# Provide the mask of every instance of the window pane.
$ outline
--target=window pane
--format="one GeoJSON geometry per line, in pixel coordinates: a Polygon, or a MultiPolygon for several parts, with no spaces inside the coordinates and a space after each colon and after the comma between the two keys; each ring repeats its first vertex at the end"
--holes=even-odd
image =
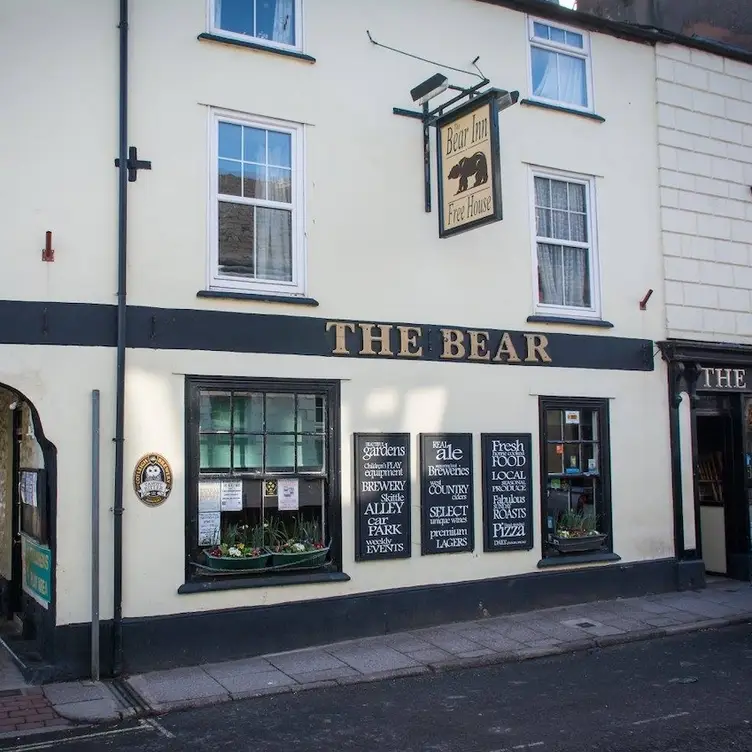
{"type": "Polygon", "coordinates": [[[575,248],[563,248],[563,275],[564,305],[575,307],[590,307],[589,271],[589,254],[587,249],[575,248]]]}
{"type": "Polygon", "coordinates": [[[227,158],[237,160],[241,160],[241,148],[242,126],[233,124],[220,122],[218,126],[218,156],[221,158],[227,158]]]}
{"type": "Polygon", "coordinates": [[[538,243],[538,273],[539,303],[554,305],[564,305],[563,281],[562,280],[561,247],[553,245],[538,243]]]}
{"type": "Polygon", "coordinates": [[[553,227],[552,214],[550,209],[542,208],[536,208],[536,231],[538,236],[543,237],[552,237],[553,227]]]}
{"type": "Polygon", "coordinates": [[[568,210],[568,192],[567,188],[568,184],[566,182],[557,180],[550,181],[551,187],[551,204],[554,209],[564,210],[568,210]]]}
{"type": "Polygon", "coordinates": [[[247,198],[257,198],[266,199],[266,167],[262,165],[243,163],[243,196],[247,198]]]}
{"type": "Polygon", "coordinates": [[[293,277],[292,260],[292,216],[291,211],[262,208],[257,208],[257,263],[256,274],[257,278],[278,281],[292,281],[293,277]]]}
{"type": "Polygon", "coordinates": [[[534,177],[535,191],[535,202],[538,207],[551,207],[551,180],[546,178],[538,177],[534,177]]]}
{"type": "Polygon", "coordinates": [[[294,0],[256,0],[257,21],[256,34],[259,38],[268,39],[283,44],[294,45],[294,11],[295,5],[294,0]]]}
{"type": "Polygon", "coordinates": [[[220,194],[241,196],[241,163],[222,159],[220,159],[218,165],[218,189],[220,194]]]}
{"type": "Polygon", "coordinates": [[[587,226],[585,214],[571,213],[569,216],[569,231],[570,239],[579,242],[587,242],[587,226]]]}
{"type": "Polygon", "coordinates": [[[261,472],[263,468],[263,436],[259,435],[234,435],[233,460],[233,466],[235,470],[242,471],[252,471],[261,472]]]}
{"type": "Polygon", "coordinates": [[[598,430],[598,413],[594,410],[590,410],[588,411],[583,411],[581,415],[581,423],[582,439],[586,441],[599,441],[598,430]]]}
{"type": "Polygon", "coordinates": [[[531,52],[533,94],[535,96],[563,103],[584,107],[588,106],[587,95],[586,64],[583,58],[552,51],[533,46],[531,52]]]}
{"type": "Polygon", "coordinates": [[[538,22],[534,22],[534,36],[544,39],[549,39],[549,27],[546,25],[538,22]]]}
{"type": "Polygon", "coordinates": [[[568,183],[568,199],[570,212],[572,211],[584,213],[586,208],[586,199],[585,195],[586,185],[575,183],[568,183]]]}
{"type": "Polygon", "coordinates": [[[566,33],[564,30],[554,27],[550,27],[550,37],[551,41],[562,44],[566,43],[566,33]]]}
{"type": "Polygon", "coordinates": [[[298,395],[298,413],[297,432],[302,433],[323,433],[325,430],[324,405],[325,401],[324,397],[309,395],[298,395]]]}
{"type": "Polygon", "coordinates": [[[271,432],[285,432],[294,433],[295,429],[295,395],[291,394],[266,394],[266,431],[271,432]]]}
{"type": "Polygon", "coordinates": [[[200,437],[200,470],[211,471],[229,470],[231,466],[230,459],[230,451],[231,439],[229,434],[202,434],[200,437]]]}
{"type": "Polygon", "coordinates": [[[265,470],[268,472],[293,472],[295,469],[295,435],[267,435],[266,440],[266,465],[265,470]]]}
{"type": "Polygon", "coordinates": [[[560,101],[584,107],[588,106],[587,95],[586,72],[586,64],[584,59],[558,53],[558,58],[560,91],[559,96],[560,101]]]}
{"type": "Polygon", "coordinates": [[[582,444],[583,470],[585,472],[600,472],[598,446],[594,444],[582,444]]]}
{"type": "MultiPolygon", "coordinates": [[[[563,427],[564,433],[564,441],[578,441],[580,438],[580,428],[579,423],[567,423],[566,420],[563,427]]],[[[579,411],[573,411],[569,410],[568,412],[581,412],[579,411]]]]}
{"type": "Polygon", "coordinates": [[[263,394],[249,394],[235,393],[233,396],[233,430],[240,432],[263,432],[263,394]]]}
{"type": "Polygon", "coordinates": [[[268,164],[280,167],[291,167],[291,134],[272,131],[268,131],[268,164]]]}
{"type": "Polygon", "coordinates": [[[291,172],[289,169],[269,167],[268,172],[268,200],[288,203],[292,202],[291,172]]]}
{"type": "Polygon", "coordinates": [[[254,0],[217,0],[215,3],[215,26],[222,29],[236,33],[254,36],[254,0]]]}
{"type": "Polygon", "coordinates": [[[243,161],[264,164],[266,163],[266,130],[245,126],[243,129],[243,161]]]}
{"type": "Polygon", "coordinates": [[[253,275],[255,266],[254,261],[254,207],[219,201],[219,271],[223,273],[253,275]]]}
{"type": "Polygon", "coordinates": [[[582,35],[580,34],[569,31],[566,31],[566,44],[575,47],[582,49],[584,46],[584,40],[582,35]]]}
{"type": "Polygon", "coordinates": [[[550,441],[555,440],[562,440],[563,410],[548,410],[546,413],[546,439],[550,441]]]}
{"type": "Polygon", "coordinates": [[[551,237],[558,239],[565,240],[569,240],[569,227],[568,216],[565,211],[555,211],[552,212],[553,225],[551,237]]]}
{"type": "Polygon", "coordinates": [[[199,429],[201,432],[208,431],[230,431],[231,427],[230,412],[230,408],[231,398],[229,393],[219,392],[201,391],[199,399],[200,416],[199,421],[199,429]]]}
{"type": "Polygon", "coordinates": [[[298,470],[304,472],[322,472],[324,469],[324,436],[298,436],[297,451],[297,458],[298,470]]]}
{"type": "Polygon", "coordinates": [[[559,474],[563,473],[563,444],[547,444],[547,455],[546,460],[547,464],[546,469],[546,474],[559,474]]]}

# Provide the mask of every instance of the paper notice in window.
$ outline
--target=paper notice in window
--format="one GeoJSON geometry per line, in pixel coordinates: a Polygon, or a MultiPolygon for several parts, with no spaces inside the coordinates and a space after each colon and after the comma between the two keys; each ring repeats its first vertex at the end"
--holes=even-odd
{"type": "Polygon", "coordinates": [[[565,424],[571,424],[578,425],[580,422],[580,412],[578,411],[570,410],[565,412],[565,424]]]}
{"type": "Polygon", "coordinates": [[[220,481],[199,481],[198,503],[199,513],[212,512],[220,512],[220,481]]]}
{"type": "Polygon", "coordinates": [[[219,544],[220,540],[220,511],[215,512],[209,512],[199,513],[198,518],[198,546],[214,546],[219,544]]]}
{"type": "Polygon", "coordinates": [[[221,511],[239,511],[243,509],[242,486],[242,481],[221,481],[221,511]]]}
{"type": "Polygon", "coordinates": [[[281,511],[294,511],[299,509],[299,483],[298,479],[280,479],[278,482],[278,509],[281,511]]]}

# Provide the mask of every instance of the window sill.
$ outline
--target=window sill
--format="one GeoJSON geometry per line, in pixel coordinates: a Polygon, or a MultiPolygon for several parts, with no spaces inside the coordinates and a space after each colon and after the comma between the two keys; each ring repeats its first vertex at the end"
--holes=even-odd
{"type": "Polygon", "coordinates": [[[527,317],[526,321],[529,323],[537,323],[560,324],[586,326],[602,328],[613,328],[614,326],[611,322],[596,318],[586,318],[559,316],[542,315],[532,315],[527,317]]]}
{"type": "Polygon", "coordinates": [[[239,292],[218,290],[201,290],[197,292],[197,297],[202,298],[227,299],[234,300],[249,300],[274,303],[284,303],[315,307],[319,305],[318,301],[312,298],[302,296],[239,292]]]}
{"type": "Polygon", "coordinates": [[[585,554],[576,554],[553,556],[541,559],[537,565],[538,569],[579,564],[602,562],[609,562],[620,561],[621,557],[614,553],[610,552],[596,552],[585,554]]]}
{"type": "Polygon", "coordinates": [[[263,577],[244,577],[198,580],[184,583],[177,590],[177,594],[187,594],[203,592],[258,588],[308,584],[328,582],[345,582],[351,580],[350,576],[343,572],[318,572],[293,575],[275,575],[263,577]]]}
{"type": "Polygon", "coordinates": [[[519,103],[526,106],[532,106],[550,110],[574,115],[600,122],[605,122],[605,118],[594,113],[579,110],[560,105],[552,104],[532,99],[522,99],[519,103]]]}
{"type": "Polygon", "coordinates": [[[200,33],[197,38],[201,41],[208,41],[231,45],[282,56],[288,57],[310,63],[315,63],[316,59],[313,57],[295,50],[290,50],[272,47],[256,42],[242,40],[209,33],[200,33]]]}

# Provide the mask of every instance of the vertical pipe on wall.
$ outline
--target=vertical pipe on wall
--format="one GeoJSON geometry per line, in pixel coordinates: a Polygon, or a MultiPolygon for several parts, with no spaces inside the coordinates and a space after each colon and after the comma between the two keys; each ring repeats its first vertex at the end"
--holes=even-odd
{"type": "Polygon", "coordinates": [[[92,458],[91,499],[92,503],[91,514],[92,534],[91,538],[92,550],[92,599],[91,610],[92,614],[91,629],[91,679],[98,682],[100,675],[99,604],[99,540],[100,530],[99,515],[100,493],[100,394],[99,390],[92,390],[92,458]]]}
{"type": "Polygon", "coordinates": [[[128,0],[119,0],[119,146],[118,205],[118,255],[116,396],[114,495],[113,511],[114,517],[113,546],[113,606],[112,673],[115,677],[121,673],[123,656],[122,633],[122,565],[123,553],[122,536],[124,453],[124,425],[126,333],[127,231],[128,131],[128,0]]]}

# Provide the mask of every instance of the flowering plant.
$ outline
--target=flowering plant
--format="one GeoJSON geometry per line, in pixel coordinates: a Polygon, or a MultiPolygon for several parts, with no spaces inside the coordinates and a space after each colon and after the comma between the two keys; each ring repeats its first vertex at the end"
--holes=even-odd
{"type": "Polygon", "coordinates": [[[208,552],[210,556],[219,557],[244,558],[248,558],[260,556],[265,553],[262,549],[252,547],[243,543],[238,543],[231,545],[226,543],[222,543],[215,547],[208,552]]]}
{"type": "Polygon", "coordinates": [[[298,516],[295,520],[289,533],[286,530],[284,535],[280,536],[276,544],[272,550],[276,553],[303,553],[319,551],[327,548],[321,541],[320,524],[314,520],[312,521],[307,521],[298,516]]]}

